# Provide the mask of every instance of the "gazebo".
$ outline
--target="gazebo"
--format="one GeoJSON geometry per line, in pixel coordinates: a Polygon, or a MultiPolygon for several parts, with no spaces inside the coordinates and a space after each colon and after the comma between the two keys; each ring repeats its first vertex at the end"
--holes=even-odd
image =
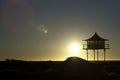
{"type": "Polygon", "coordinates": [[[83,49],[87,51],[86,55],[87,53],[87,61],[88,59],[88,50],[93,50],[94,52],[94,62],[95,60],[96,55],[95,57],[96,50],[97,52],[97,62],[99,59],[99,50],[103,50],[104,52],[104,62],[106,58],[106,53],[105,55],[106,49],[109,49],[109,44],[106,44],[105,42],[110,40],[106,39],[105,39],[101,37],[95,32],[95,34],[91,37],[88,39],[82,40],[87,42],[87,44],[83,44],[83,49]]]}

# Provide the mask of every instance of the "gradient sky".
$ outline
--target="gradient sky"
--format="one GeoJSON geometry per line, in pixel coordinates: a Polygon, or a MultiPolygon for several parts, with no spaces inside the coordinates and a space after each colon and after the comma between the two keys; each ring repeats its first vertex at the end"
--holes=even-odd
{"type": "MultiPolygon", "coordinates": [[[[3,60],[8,58],[11,59],[35,60],[64,60],[71,55],[67,49],[69,45],[75,41],[79,43],[82,47],[83,41],[81,41],[90,37],[96,32],[102,37],[110,40],[110,47],[111,49],[107,51],[107,59],[119,59],[120,61],[120,42],[119,44],[120,38],[120,0],[0,0],[0,60],[3,60]],[[49,31],[45,33],[44,30],[45,30],[49,31]]],[[[79,54],[79,57],[84,58],[86,58],[86,51],[82,50],[79,54]]],[[[92,53],[90,50],[90,56],[92,59],[92,53]]],[[[102,59],[102,54],[103,52],[101,50],[101,57],[102,59]]]]}

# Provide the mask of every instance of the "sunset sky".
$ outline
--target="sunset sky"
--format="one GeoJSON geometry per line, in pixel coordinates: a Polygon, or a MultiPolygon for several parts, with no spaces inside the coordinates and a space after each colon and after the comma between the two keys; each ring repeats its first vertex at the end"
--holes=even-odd
{"type": "MultiPolygon", "coordinates": [[[[110,45],[110,50],[107,50],[106,54],[108,60],[120,60],[120,7],[120,0],[0,0],[0,60],[10,59],[35,60],[64,60],[68,57],[72,56],[76,56],[86,59],[86,53],[87,52],[82,49],[82,44],[85,42],[81,41],[90,37],[96,32],[102,37],[111,40],[109,41],[110,45]],[[79,45],[79,50],[76,55],[70,48],[72,44],[73,45],[75,44],[79,45]]],[[[89,59],[93,59],[93,51],[89,51],[89,59]]],[[[100,51],[100,59],[103,59],[103,51],[100,51]]]]}

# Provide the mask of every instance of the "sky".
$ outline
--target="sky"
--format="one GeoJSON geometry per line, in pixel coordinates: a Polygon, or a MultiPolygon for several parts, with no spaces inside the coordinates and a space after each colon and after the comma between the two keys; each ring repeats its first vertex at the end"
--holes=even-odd
{"type": "MultiPolygon", "coordinates": [[[[31,60],[65,60],[67,57],[74,56],[74,55],[73,51],[72,53],[69,48],[71,44],[75,43],[79,44],[81,48],[77,56],[86,59],[86,51],[82,49],[82,45],[84,44],[84,39],[88,39],[90,37],[96,32],[102,37],[110,40],[109,42],[110,46],[110,50],[107,50],[106,54],[108,60],[120,60],[120,42],[119,44],[120,38],[119,36],[120,32],[120,4],[120,0],[0,0],[0,60],[10,59],[31,60]]],[[[93,59],[93,52],[89,50],[89,59],[93,59]]],[[[100,59],[103,59],[103,51],[100,51],[100,59]]]]}

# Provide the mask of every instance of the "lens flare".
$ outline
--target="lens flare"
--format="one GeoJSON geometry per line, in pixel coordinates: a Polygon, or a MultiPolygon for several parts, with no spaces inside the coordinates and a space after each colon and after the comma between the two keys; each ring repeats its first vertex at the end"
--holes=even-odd
{"type": "Polygon", "coordinates": [[[43,25],[39,25],[39,27],[38,28],[41,33],[45,34],[49,33],[48,32],[47,28],[43,25]]]}

